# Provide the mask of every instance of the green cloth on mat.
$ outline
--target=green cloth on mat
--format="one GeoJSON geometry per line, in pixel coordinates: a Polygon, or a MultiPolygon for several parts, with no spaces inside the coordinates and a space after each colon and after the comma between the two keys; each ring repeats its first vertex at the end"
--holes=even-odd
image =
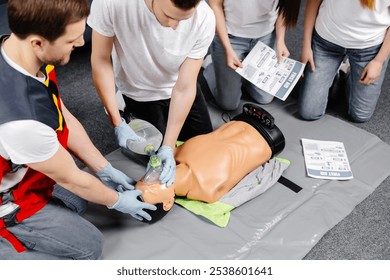
{"type": "Polygon", "coordinates": [[[174,202],[182,206],[188,210],[198,215],[200,215],[208,219],[217,225],[221,227],[226,227],[229,221],[230,217],[230,213],[235,207],[218,201],[213,203],[207,203],[200,201],[190,199],[186,198],[176,197],[174,202]]]}

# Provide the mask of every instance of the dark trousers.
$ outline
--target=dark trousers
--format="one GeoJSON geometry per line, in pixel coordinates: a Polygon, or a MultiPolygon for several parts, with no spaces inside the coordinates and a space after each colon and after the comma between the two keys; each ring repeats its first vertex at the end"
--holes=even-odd
{"type": "MultiPolygon", "coordinates": [[[[170,99],[145,102],[139,102],[123,95],[126,106],[125,111],[125,117],[131,115],[149,122],[153,124],[164,136],[166,129],[169,109],[170,99]]],[[[206,102],[202,93],[199,85],[197,85],[196,97],[179,135],[178,140],[185,141],[195,136],[208,133],[213,130],[211,121],[206,102]]]]}

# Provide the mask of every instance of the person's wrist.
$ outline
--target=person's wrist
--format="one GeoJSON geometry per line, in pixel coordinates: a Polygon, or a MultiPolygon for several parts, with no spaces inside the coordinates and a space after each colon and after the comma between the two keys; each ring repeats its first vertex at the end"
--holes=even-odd
{"type": "Polygon", "coordinates": [[[111,164],[108,162],[105,164],[103,164],[99,166],[96,168],[97,170],[95,173],[98,175],[100,175],[110,168],[111,164]]]}
{"type": "Polygon", "coordinates": [[[111,163],[108,162],[106,165],[99,169],[98,170],[96,173],[98,176],[104,175],[102,174],[104,173],[111,167],[111,163]]]}
{"type": "Polygon", "coordinates": [[[163,144],[160,148],[160,150],[168,149],[173,151],[174,149],[171,145],[167,144],[163,144]]]}
{"type": "Polygon", "coordinates": [[[119,118],[112,119],[112,123],[114,127],[115,128],[119,126],[124,122],[125,122],[125,119],[121,117],[117,117],[119,118]]]}
{"type": "Polygon", "coordinates": [[[172,147],[168,145],[164,145],[162,146],[161,146],[157,153],[159,155],[163,156],[164,158],[168,156],[168,155],[172,155],[173,156],[174,151],[172,147]]]}
{"type": "Polygon", "coordinates": [[[116,192],[116,200],[115,198],[113,199],[114,201],[110,203],[107,204],[109,205],[106,205],[108,209],[115,209],[119,204],[120,199],[121,195],[121,193],[120,192],[116,192]]]}
{"type": "Polygon", "coordinates": [[[382,66],[386,59],[387,58],[383,58],[379,56],[375,57],[372,61],[376,63],[377,63],[382,66]]]}

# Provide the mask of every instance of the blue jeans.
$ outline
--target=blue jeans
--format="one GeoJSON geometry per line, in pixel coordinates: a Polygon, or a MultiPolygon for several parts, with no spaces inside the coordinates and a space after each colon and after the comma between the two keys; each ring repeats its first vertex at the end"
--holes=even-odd
{"type": "MultiPolygon", "coordinates": [[[[242,94],[241,90],[242,86],[257,103],[264,104],[270,103],[273,99],[273,96],[261,90],[254,85],[243,78],[231,68],[227,66],[225,50],[218,36],[215,36],[210,48],[213,63],[208,66],[204,71],[203,74],[216,101],[217,105],[221,107],[224,110],[234,110],[238,108],[242,94]]],[[[269,46],[274,47],[276,36],[275,32],[274,32],[262,37],[253,39],[237,37],[229,34],[230,43],[240,60],[243,60],[253,48],[259,40],[269,46]]]]}
{"type": "MultiPolygon", "coordinates": [[[[71,205],[76,206],[74,210],[78,212],[84,212],[85,209],[81,209],[78,207],[87,205],[82,199],[67,191],[59,190],[59,198],[53,198],[46,206],[32,216],[24,220],[19,224],[6,228],[20,240],[27,250],[21,253],[17,253],[13,246],[6,240],[0,237],[0,260],[59,260],[72,259],[83,260],[97,259],[101,256],[103,245],[103,235],[96,227],[73,211],[64,205],[71,205]],[[63,203],[58,200],[60,198],[63,203]]],[[[63,188],[56,185],[55,188],[63,188]]],[[[55,190],[54,195],[58,192],[55,190]]]]}
{"type": "Polygon", "coordinates": [[[347,78],[348,113],[354,122],[365,122],[369,120],[373,114],[380,94],[382,85],[388,62],[388,58],[383,65],[382,71],[378,79],[372,85],[364,85],[359,82],[361,76],[364,69],[369,62],[374,59],[380,49],[381,45],[362,49],[350,49],[341,47],[322,38],[314,30],[312,42],[312,47],[316,69],[313,73],[308,65],[306,66],[298,100],[298,110],[301,117],[307,120],[315,120],[321,118],[325,113],[328,100],[328,93],[340,65],[345,56],[349,57],[350,67],[350,72],[347,78]]]}

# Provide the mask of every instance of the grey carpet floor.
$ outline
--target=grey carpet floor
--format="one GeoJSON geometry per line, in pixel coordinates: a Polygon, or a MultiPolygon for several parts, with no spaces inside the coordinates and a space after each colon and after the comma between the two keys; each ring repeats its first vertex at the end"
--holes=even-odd
{"type": "MultiPolygon", "coordinates": [[[[342,259],[359,260],[390,260],[390,178],[387,178],[376,190],[355,208],[353,212],[327,233],[323,237],[304,258],[313,260],[317,259],[338,260],[342,259]]],[[[57,70],[60,89],[64,102],[69,110],[79,119],[97,148],[105,155],[117,148],[112,127],[94,88],[91,76],[90,57],[90,46],[86,46],[75,51],[69,64],[58,68],[57,70]]],[[[389,112],[390,98],[390,74],[388,70],[374,117],[369,122],[361,124],[352,124],[376,135],[386,143],[390,144],[390,116],[389,112]]],[[[299,60],[303,27],[303,7],[302,5],[298,26],[287,32],[287,43],[291,53],[291,57],[299,60]]],[[[327,112],[348,122],[346,115],[346,108],[342,102],[334,102],[327,112]]],[[[80,167],[84,165],[77,161],[80,167]]],[[[293,92],[291,98],[295,97],[293,92]]]]}

